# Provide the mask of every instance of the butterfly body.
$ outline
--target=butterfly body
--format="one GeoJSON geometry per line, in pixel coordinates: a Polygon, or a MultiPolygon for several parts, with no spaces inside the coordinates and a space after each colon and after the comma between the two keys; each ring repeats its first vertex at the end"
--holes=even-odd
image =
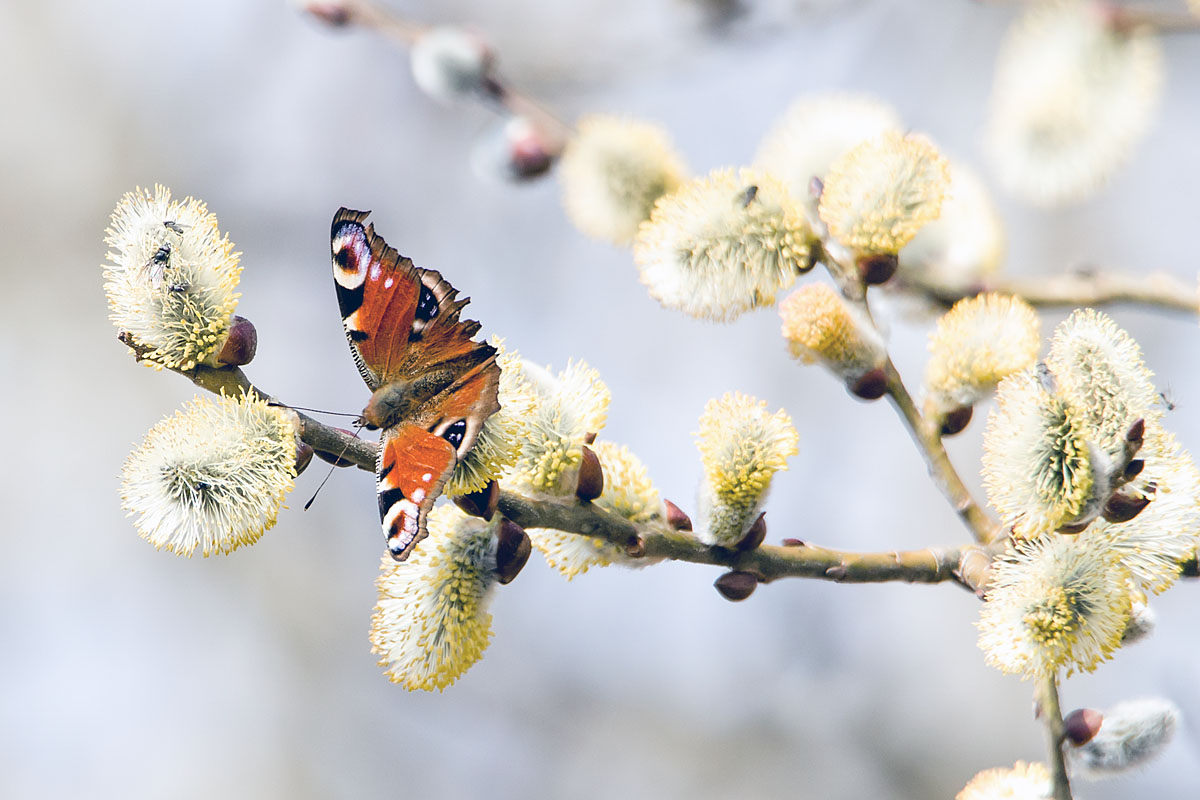
{"type": "Polygon", "coordinates": [[[331,249],[336,290],[346,335],[358,369],[372,394],[361,416],[366,427],[383,429],[376,477],[380,514],[390,554],[403,561],[425,534],[426,517],[456,465],[473,446],[486,419],[498,410],[499,373],[494,347],[472,339],[481,326],[476,322],[458,318],[467,300],[457,300],[457,291],[435,271],[421,269],[395,251],[365,221],[368,213],[340,208],[331,226],[331,249]]]}

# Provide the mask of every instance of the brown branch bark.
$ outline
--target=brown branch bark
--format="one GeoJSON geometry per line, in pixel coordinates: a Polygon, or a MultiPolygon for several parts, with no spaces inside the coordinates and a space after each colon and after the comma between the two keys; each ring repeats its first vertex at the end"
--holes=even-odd
{"type": "Polygon", "coordinates": [[[925,458],[931,478],[972,533],[977,542],[988,543],[997,538],[998,525],[974,499],[951,462],[943,444],[939,431],[921,415],[890,358],[885,366],[887,377],[887,391],[890,399],[903,418],[912,437],[925,458]]]}
{"type": "MultiPolygon", "coordinates": [[[[558,118],[530,95],[495,75],[490,75],[486,97],[480,99],[505,109],[511,114],[525,117],[546,136],[553,154],[557,155],[562,149],[572,132],[572,127],[558,118]]],[[[422,34],[432,27],[405,19],[393,11],[370,0],[342,0],[342,6],[346,12],[345,22],[379,33],[402,47],[411,48],[422,34]]]]}
{"type": "Polygon", "coordinates": [[[1038,689],[1038,707],[1046,733],[1049,766],[1052,782],[1052,795],[1055,800],[1072,800],[1072,793],[1063,750],[1065,739],[1065,727],[1060,707],[1056,674],[1052,673],[1042,679],[1038,689]]]}
{"type": "MultiPolygon", "coordinates": [[[[895,581],[914,583],[954,582],[977,594],[985,581],[987,568],[999,547],[995,545],[862,553],[836,550],[805,543],[788,546],[763,546],[744,551],[706,545],[688,533],[671,529],[664,523],[637,525],[588,502],[575,498],[535,499],[502,490],[498,508],[508,518],[525,528],[549,528],[581,535],[597,536],[620,546],[634,557],[661,558],[723,567],[753,574],[764,584],[785,577],[813,578],[844,583],[871,583],[895,581]]],[[[316,450],[339,456],[366,471],[374,471],[379,446],[299,412],[301,438],[316,450]]],[[[218,393],[249,392],[271,401],[271,396],[254,386],[240,367],[215,368],[202,365],[181,374],[202,389],[218,393]]]]}
{"type": "Polygon", "coordinates": [[[1019,296],[1035,307],[1066,307],[1099,306],[1123,304],[1149,307],[1155,309],[1192,315],[1200,313],[1196,285],[1162,271],[1143,274],[1083,269],[1062,274],[1030,277],[996,275],[969,286],[911,280],[898,284],[898,288],[906,288],[926,296],[948,308],[960,299],[985,292],[997,292],[1019,296]]]}

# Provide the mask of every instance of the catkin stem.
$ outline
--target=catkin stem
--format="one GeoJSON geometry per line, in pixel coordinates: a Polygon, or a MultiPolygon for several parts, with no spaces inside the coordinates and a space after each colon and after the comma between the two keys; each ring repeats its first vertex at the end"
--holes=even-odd
{"type": "Polygon", "coordinates": [[[1039,688],[1039,706],[1046,733],[1049,767],[1053,785],[1052,797],[1056,800],[1072,800],[1072,792],[1066,768],[1063,746],[1065,739],[1065,727],[1060,708],[1056,673],[1051,673],[1042,679],[1039,688]]]}
{"type": "Polygon", "coordinates": [[[904,419],[912,437],[924,456],[932,479],[970,530],[978,543],[992,542],[998,525],[975,500],[950,461],[938,432],[921,415],[893,363],[888,359],[885,368],[888,382],[887,391],[892,403],[904,419]]]}

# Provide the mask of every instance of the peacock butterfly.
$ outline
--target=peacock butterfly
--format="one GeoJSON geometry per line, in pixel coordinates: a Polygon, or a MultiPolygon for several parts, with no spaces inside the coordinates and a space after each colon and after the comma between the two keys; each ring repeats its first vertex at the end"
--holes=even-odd
{"type": "Polygon", "coordinates": [[[383,429],[376,471],[379,512],[391,557],[403,562],[426,533],[426,518],[455,467],[474,445],[485,420],[499,409],[498,388],[500,373],[494,346],[471,339],[481,327],[478,322],[458,318],[469,299],[455,300],[458,293],[438,272],[415,267],[409,258],[399,255],[365,220],[369,213],[340,208],[331,225],[331,249],[336,292],[346,334],[354,360],[372,395],[362,414],[362,422],[370,429],[383,429]]]}

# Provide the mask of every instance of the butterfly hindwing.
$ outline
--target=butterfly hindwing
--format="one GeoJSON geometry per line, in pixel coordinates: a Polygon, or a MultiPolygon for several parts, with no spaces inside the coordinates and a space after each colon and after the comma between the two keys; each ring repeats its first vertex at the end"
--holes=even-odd
{"type": "Polygon", "coordinates": [[[426,523],[428,514],[457,462],[454,446],[444,438],[414,425],[402,425],[394,428],[385,436],[377,466],[377,488],[380,514],[389,552],[398,562],[406,559],[417,543],[427,535],[426,523]]]}

